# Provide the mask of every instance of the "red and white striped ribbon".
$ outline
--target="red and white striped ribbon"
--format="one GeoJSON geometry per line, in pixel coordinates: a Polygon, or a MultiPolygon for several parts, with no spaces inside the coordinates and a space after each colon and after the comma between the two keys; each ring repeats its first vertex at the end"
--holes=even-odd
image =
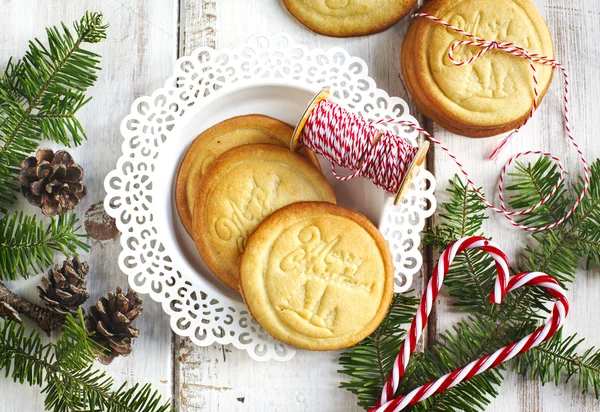
{"type": "Polygon", "coordinates": [[[540,272],[526,272],[510,277],[508,258],[495,244],[481,236],[464,237],[450,245],[442,254],[424,293],[418,311],[409,328],[406,339],[402,344],[377,404],[370,412],[398,412],[419,402],[469,379],[476,375],[496,367],[500,364],[546,341],[560,328],[568,313],[569,307],[565,292],[558,282],[552,277],[540,272]],[[551,317],[547,323],[539,327],[532,333],[500,349],[413,390],[408,394],[394,397],[405,371],[410,358],[425,327],[434,302],[455,256],[465,250],[475,248],[489,252],[495,261],[498,274],[490,299],[492,303],[501,304],[505,295],[523,286],[540,286],[555,299],[551,317]]]}

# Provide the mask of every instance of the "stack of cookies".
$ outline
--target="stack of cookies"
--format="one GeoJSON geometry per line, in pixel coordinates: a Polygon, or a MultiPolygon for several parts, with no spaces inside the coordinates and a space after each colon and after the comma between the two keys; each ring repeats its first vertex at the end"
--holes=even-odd
{"type": "MultiPolygon", "coordinates": [[[[533,74],[529,61],[500,50],[491,50],[467,65],[457,66],[447,57],[454,43],[468,39],[463,35],[425,18],[414,18],[404,39],[401,56],[402,73],[406,84],[420,112],[451,132],[471,137],[489,137],[512,130],[524,123],[530,114],[534,99],[533,74]]],[[[489,41],[508,42],[516,44],[532,52],[553,57],[553,45],[549,29],[531,0],[430,0],[418,12],[432,14],[460,29],[489,41]]],[[[539,105],[550,84],[553,72],[553,67],[535,63],[539,105]]],[[[455,60],[465,62],[477,55],[483,49],[475,46],[462,45],[455,48],[453,55],[455,60]]]]}
{"type": "Polygon", "coordinates": [[[393,292],[393,265],[391,255],[381,233],[362,215],[336,205],[335,194],[322,173],[314,154],[304,149],[297,154],[288,149],[294,128],[278,120],[262,115],[246,115],[226,120],[200,134],[189,148],[180,167],[176,184],[176,205],[183,225],[194,241],[203,260],[218,279],[242,295],[254,317],[272,335],[282,341],[298,347],[314,350],[330,350],[351,346],[368,336],[381,322],[390,304],[393,292]]]}

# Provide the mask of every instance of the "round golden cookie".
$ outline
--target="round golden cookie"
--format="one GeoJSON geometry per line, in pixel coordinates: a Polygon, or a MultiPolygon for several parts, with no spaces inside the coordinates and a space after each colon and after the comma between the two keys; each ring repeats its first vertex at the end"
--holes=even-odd
{"type": "Polygon", "coordinates": [[[393,261],[386,241],[374,225],[363,215],[336,205],[319,202],[301,202],[282,208],[263,221],[250,237],[240,261],[240,276],[243,296],[253,316],[264,329],[281,341],[297,347],[312,350],[336,350],[356,344],[372,333],[384,318],[391,302],[394,284],[393,261]]]}
{"type": "MultiPolygon", "coordinates": [[[[224,121],[206,130],[195,139],[188,149],[178,171],[175,193],[177,209],[181,220],[187,232],[191,235],[192,227],[192,216],[194,208],[194,203],[200,180],[214,160],[231,148],[245,144],[262,143],[273,144],[284,147],[289,147],[293,130],[291,126],[281,121],[264,115],[252,114],[232,118],[224,121]]],[[[304,148],[299,152],[320,168],[317,158],[310,150],[304,148]]]]}
{"type": "MultiPolygon", "coordinates": [[[[409,28],[402,47],[401,62],[402,71],[405,82],[420,111],[443,127],[455,133],[473,137],[488,137],[512,130],[525,122],[532,107],[534,93],[532,71],[527,60],[496,50],[490,51],[469,65],[457,66],[452,63],[447,55],[453,42],[468,39],[437,23],[424,18],[415,18],[409,28]]],[[[472,34],[490,41],[512,42],[530,51],[553,57],[554,53],[551,36],[546,24],[530,0],[431,0],[418,11],[431,14],[472,34]]],[[[540,102],[552,79],[553,69],[547,65],[536,64],[540,102]]],[[[454,55],[457,60],[466,61],[482,49],[472,46],[461,46],[456,48],[454,55]]]]}
{"type": "Polygon", "coordinates": [[[416,4],[416,0],[283,0],[285,5],[292,15],[303,24],[315,32],[329,36],[340,37],[362,36],[379,32],[389,28],[409,13],[416,4]]]}
{"type": "Polygon", "coordinates": [[[234,290],[239,291],[239,257],[244,249],[248,237],[263,219],[279,208],[295,202],[304,201],[315,201],[336,202],[335,194],[323,174],[309,161],[286,148],[267,144],[254,144],[233,148],[218,158],[201,180],[194,207],[192,236],[205,263],[221,281],[234,290]]]}

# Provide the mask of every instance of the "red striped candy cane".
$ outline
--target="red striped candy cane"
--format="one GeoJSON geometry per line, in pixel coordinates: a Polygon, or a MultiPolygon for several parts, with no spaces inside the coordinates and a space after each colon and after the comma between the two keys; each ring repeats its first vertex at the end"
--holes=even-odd
{"type": "Polygon", "coordinates": [[[415,317],[401,346],[397,357],[376,406],[370,412],[397,412],[402,410],[488,370],[548,340],[561,326],[568,313],[569,307],[565,292],[558,282],[552,277],[540,272],[523,272],[511,278],[509,274],[509,266],[507,256],[495,245],[485,238],[474,236],[460,239],[449,246],[442,254],[435,268],[415,317]],[[448,272],[450,265],[457,254],[471,248],[478,248],[491,254],[495,261],[498,275],[489,301],[500,305],[506,294],[523,286],[539,286],[556,299],[550,320],[530,334],[500,349],[413,390],[409,394],[393,397],[405,372],[406,367],[426,324],[434,301],[448,272]]]}

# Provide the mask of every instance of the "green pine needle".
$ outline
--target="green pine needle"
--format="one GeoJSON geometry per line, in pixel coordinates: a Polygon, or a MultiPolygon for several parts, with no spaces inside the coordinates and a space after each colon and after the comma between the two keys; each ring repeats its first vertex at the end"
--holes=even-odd
{"type": "MultiPolygon", "coordinates": [[[[408,393],[413,389],[467,364],[472,361],[505,345],[516,337],[499,332],[496,322],[485,316],[473,315],[453,326],[452,330],[446,332],[438,338],[437,342],[424,352],[416,355],[411,359],[398,393],[408,393]]],[[[498,393],[498,388],[503,380],[503,366],[476,376],[472,379],[414,406],[413,411],[483,411],[498,393]]],[[[526,333],[520,329],[518,333],[526,333]]]]}
{"type": "Polygon", "coordinates": [[[45,409],[58,412],[79,411],[160,412],[170,410],[170,403],[163,401],[160,395],[149,384],[141,386],[137,384],[128,389],[125,383],[114,390],[114,381],[103,372],[93,369],[94,351],[103,350],[89,336],[85,329],[81,310],[76,318],[68,314],[63,327],[62,335],[56,343],[43,344],[40,336],[36,331],[26,335],[24,325],[5,320],[0,329],[0,369],[4,369],[6,377],[10,377],[16,382],[43,387],[42,392],[45,396],[45,409]]]}
{"type": "Polygon", "coordinates": [[[450,243],[459,238],[466,236],[481,235],[481,228],[485,219],[488,219],[485,215],[486,207],[481,202],[478,196],[465,184],[457,177],[449,181],[449,187],[447,191],[450,197],[449,201],[442,204],[442,211],[439,216],[445,222],[424,234],[424,241],[437,247],[442,250],[450,243]]]}
{"type": "Polygon", "coordinates": [[[28,277],[32,269],[38,272],[43,271],[54,262],[54,252],[60,252],[67,256],[72,256],[76,254],[78,249],[89,251],[89,247],[83,240],[88,236],[78,233],[81,227],[75,214],[70,213],[51,218],[48,224],[32,216],[25,215],[21,212],[15,212],[0,218],[0,280],[16,280],[19,276],[28,277]]]}
{"type": "Polygon", "coordinates": [[[590,348],[579,354],[584,339],[578,339],[576,334],[563,338],[561,329],[546,343],[523,354],[513,362],[513,368],[519,373],[526,375],[531,379],[539,379],[542,384],[552,382],[558,386],[563,378],[570,379],[575,375],[579,388],[585,393],[592,389],[596,398],[600,397],[600,349],[590,348]]]}
{"type": "Polygon", "coordinates": [[[74,34],[63,24],[60,28],[54,27],[46,28],[47,46],[38,40],[29,42],[29,48],[22,60],[15,62],[9,61],[4,72],[0,77],[0,211],[6,211],[6,206],[12,204],[16,198],[15,193],[19,186],[16,180],[21,162],[36,149],[42,139],[52,140],[66,146],[79,145],[86,137],[84,130],[75,116],[76,112],[90,100],[84,93],[96,81],[99,68],[100,56],[83,48],[84,44],[96,43],[105,38],[108,25],[103,24],[101,13],[88,13],[79,21],[74,23],[74,34]]]}

